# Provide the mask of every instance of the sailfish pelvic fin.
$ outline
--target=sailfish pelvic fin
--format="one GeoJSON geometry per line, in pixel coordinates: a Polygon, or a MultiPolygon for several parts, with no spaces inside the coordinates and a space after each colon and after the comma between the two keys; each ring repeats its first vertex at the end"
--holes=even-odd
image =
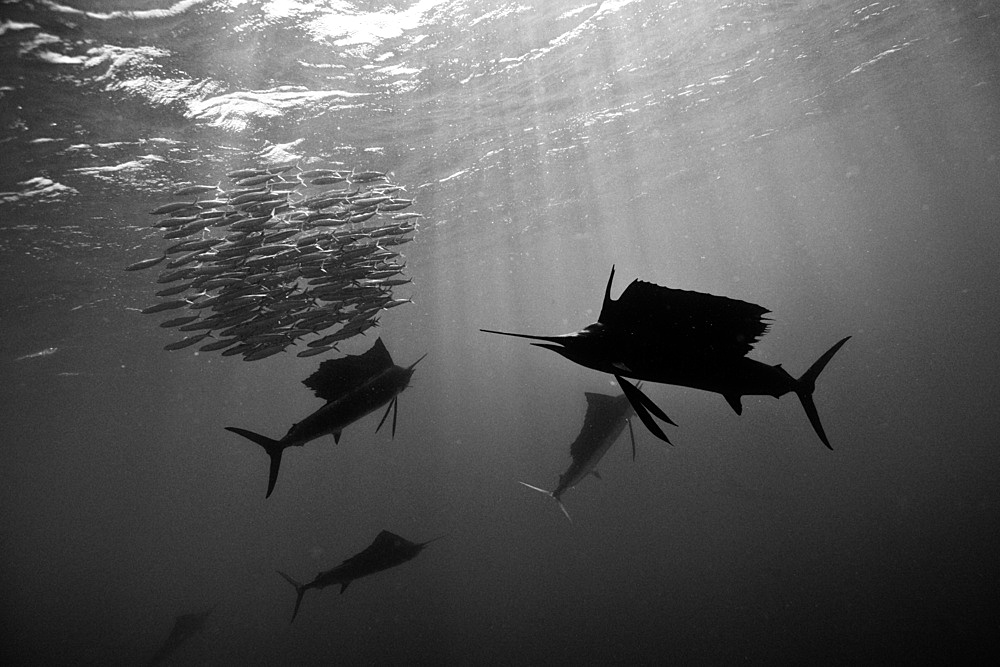
{"type": "Polygon", "coordinates": [[[635,461],[636,459],[636,446],[634,436],[634,431],[632,426],[631,419],[627,419],[626,422],[628,426],[630,436],[632,452],[632,460],[635,461]]]}
{"type": "Polygon", "coordinates": [[[653,415],[671,425],[676,425],[659,407],[640,390],[620,376],[615,373],[614,377],[642,422],[654,435],[668,444],[672,444],[657,423],[653,419],[653,415]]]}
{"type": "MultiPolygon", "coordinates": [[[[394,397],[387,406],[386,410],[376,428],[377,433],[386,420],[389,414],[389,411],[395,407],[397,403],[397,399],[398,398],[394,397]]],[[[394,411],[393,414],[392,435],[394,438],[396,418],[396,414],[394,411]]]]}

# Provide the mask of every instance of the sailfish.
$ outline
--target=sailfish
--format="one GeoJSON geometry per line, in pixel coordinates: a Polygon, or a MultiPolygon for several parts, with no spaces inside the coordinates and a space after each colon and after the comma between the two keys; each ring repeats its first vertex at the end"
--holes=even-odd
{"type": "Polygon", "coordinates": [[[700,389],[721,394],[737,414],[742,414],[742,397],[748,395],[768,395],[778,398],[792,391],[797,395],[815,432],[826,447],[832,449],[821,423],[813,398],[817,377],[850,336],[835,342],[801,377],[795,378],[780,365],[768,365],[746,356],[769,328],[768,310],[758,305],[726,297],[665,287],[636,279],[615,300],[610,297],[615,271],[612,267],[598,321],[576,332],[560,335],[534,335],[481,329],[485,332],[543,341],[532,344],[551,350],[580,365],[614,375],[641,420],[655,436],[670,443],[653,416],[673,425],[660,408],[639,389],[626,381],[624,377],[700,389]]]}
{"type": "Polygon", "coordinates": [[[415,367],[427,354],[423,355],[406,368],[395,365],[380,337],[366,353],[325,361],[302,383],[327,403],[301,421],[293,425],[279,441],[242,428],[226,427],[227,430],[242,436],[262,446],[270,458],[269,477],[266,497],[270,496],[276,483],[283,452],[287,447],[300,446],[330,433],[337,444],[344,428],[388,403],[385,412],[376,429],[376,433],[387,419],[390,409],[393,413],[392,434],[395,435],[398,396],[408,385],[415,367]]]}
{"type": "Polygon", "coordinates": [[[561,500],[561,496],[588,476],[592,475],[600,479],[596,467],[610,448],[617,440],[627,424],[631,440],[633,461],[635,457],[635,440],[630,418],[634,411],[626,395],[614,396],[589,392],[585,392],[587,408],[582,428],[570,447],[572,462],[565,472],[560,476],[556,488],[551,491],[534,486],[522,481],[522,485],[550,496],[556,501],[567,519],[572,520],[561,500]]]}
{"type": "Polygon", "coordinates": [[[280,570],[276,572],[296,589],[297,596],[291,621],[296,617],[303,597],[306,591],[312,588],[320,589],[332,585],[341,585],[341,594],[355,580],[402,564],[414,558],[429,544],[443,537],[438,537],[423,543],[415,543],[386,530],[382,530],[371,544],[362,551],[346,560],[340,565],[318,574],[312,582],[302,584],[280,570]]]}
{"type": "Polygon", "coordinates": [[[204,623],[215,608],[214,606],[204,611],[180,615],[175,618],[174,625],[168,637],[153,656],[148,664],[151,667],[162,663],[177,650],[180,645],[202,630],[204,623]]]}

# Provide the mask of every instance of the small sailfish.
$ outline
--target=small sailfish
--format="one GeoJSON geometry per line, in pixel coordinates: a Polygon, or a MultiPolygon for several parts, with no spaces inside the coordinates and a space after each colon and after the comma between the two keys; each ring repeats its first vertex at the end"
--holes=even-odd
{"type": "Polygon", "coordinates": [[[645,426],[660,439],[670,442],[651,415],[672,424],[655,404],[637,388],[622,378],[626,377],[705,390],[721,394],[738,415],[742,412],[741,397],[747,395],[769,395],[777,398],[792,391],[797,395],[813,428],[824,445],[832,450],[812,398],[817,377],[850,336],[840,339],[797,379],[779,365],[773,366],[745,357],[767,330],[770,323],[763,316],[770,311],[758,305],[704,293],[668,288],[635,279],[615,301],[610,294],[615,271],[612,267],[600,315],[597,322],[573,333],[545,336],[482,330],[486,332],[543,341],[534,345],[552,350],[580,365],[614,375],[645,426]]]}
{"type": "Polygon", "coordinates": [[[595,468],[628,424],[631,441],[633,461],[635,457],[635,440],[630,418],[634,411],[626,395],[614,396],[589,392],[585,392],[587,408],[582,428],[570,447],[572,462],[565,472],[560,476],[556,488],[550,491],[522,482],[524,486],[551,496],[558,504],[567,519],[572,520],[561,500],[562,495],[589,475],[593,475],[601,479],[595,468]]]}
{"type": "Polygon", "coordinates": [[[214,606],[206,610],[199,612],[180,615],[176,617],[173,628],[165,641],[153,656],[149,663],[150,667],[160,664],[176,651],[179,646],[201,630],[208,617],[216,607],[214,606]]]}
{"type": "Polygon", "coordinates": [[[344,428],[384,405],[389,404],[375,431],[380,429],[391,409],[393,413],[392,434],[395,435],[398,396],[407,386],[416,366],[426,354],[406,368],[395,365],[380,337],[367,352],[324,361],[315,372],[302,382],[327,403],[292,427],[282,439],[275,440],[242,428],[226,427],[227,430],[242,436],[262,446],[270,458],[269,478],[266,497],[270,497],[276,482],[283,452],[287,447],[300,446],[325,435],[332,435],[337,443],[344,428]]]}
{"type": "Polygon", "coordinates": [[[311,583],[302,584],[281,571],[276,571],[296,589],[297,596],[291,621],[295,619],[305,592],[311,588],[320,589],[333,585],[341,585],[341,594],[355,580],[402,564],[414,558],[429,544],[444,536],[438,537],[423,543],[415,543],[384,529],[367,548],[346,560],[342,564],[327,571],[320,572],[311,583]]]}
{"type": "Polygon", "coordinates": [[[49,347],[36,352],[25,354],[14,359],[14,361],[20,361],[45,357],[53,354],[58,351],[58,347],[49,347]]]}

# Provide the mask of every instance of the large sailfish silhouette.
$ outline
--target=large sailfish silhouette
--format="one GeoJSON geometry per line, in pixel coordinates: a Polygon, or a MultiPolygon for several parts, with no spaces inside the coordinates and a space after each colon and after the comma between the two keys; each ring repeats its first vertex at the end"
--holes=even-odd
{"type": "Polygon", "coordinates": [[[738,415],[742,412],[741,397],[748,395],[769,395],[777,398],[792,391],[797,395],[815,432],[826,447],[832,449],[821,423],[813,398],[816,379],[849,336],[835,343],[802,376],[795,378],[779,365],[768,365],[745,356],[768,330],[767,309],[755,304],[720,296],[665,287],[635,279],[616,300],[610,297],[615,271],[612,267],[598,321],[576,332],[560,335],[543,336],[482,329],[486,332],[541,341],[534,345],[555,351],[570,360],[589,368],[614,375],[641,420],[654,435],[669,443],[668,439],[652,416],[674,425],[662,410],[638,388],[626,381],[624,377],[700,389],[721,394],[738,415]]]}
{"type": "Polygon", "coordinates": [[[395,434],[398,395],[406,388],[417,364],[426,354],[406,368],[395,365],[380,337],[366,353],[325,361],[303,383],[327,403],[291,427],[285,436],[276,440],[242,428],[225,427],[230,431],[246,438],[262,446],[270,458],[269,478],[266,497],[270,496],[276,483],[283,452],[287,447],[300,446],[325,435],[331,434],[338,444],[342,430],[352,423],[388,403],[386,411],[376,429],[380,429],[392,408],[393,412],[392,434],[395,434]]]}

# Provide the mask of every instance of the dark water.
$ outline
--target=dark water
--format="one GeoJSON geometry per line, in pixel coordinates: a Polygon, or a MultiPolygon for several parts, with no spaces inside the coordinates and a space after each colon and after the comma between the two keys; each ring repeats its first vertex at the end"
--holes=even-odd
{"type": "MultiPolygon", "coordinates": [[[[436,664],[871,663],[953,658],[996,643],[1000,497],[996,275],[1000,266],[1000,11],[991,1],[823,2],[322,2],[134,2],[1,4],[0,389],[3,651],[18,664],[142,664],[164,640],[176,615],[216,606],[204,627],[172,656],[173,664],[436,664]],[[136,311],[154,302],[153,276],[121,269],[163,247],[148,216],[180,182],[214,183],[245,165],[317,157],[392,173],[426,217],[404,251],[412,283],[396,290],[415,303],[384,312],[378,333],[401,365],[428,353],[400,400],[397,437],[375,430],[378,413],[348,428],[337,447],[329,437],[287,452],[276,492],[265,502],[266,456],[222,427],[235,424],[277,437],[319,405],[301,382],[322,360],[283,354],[257,362],[161,348],[176,338],[136,311]],[[738,418],[718,395],[647,383],[647,391],[677,422],[670,449],[638,425],[636,463],[623,437],[600,465],[603,481],[587,479],[563,497],[575,523],[517,481],[553,488],[584,415],[584,391],[617,392],[609,378],[521,342],[478,333],[481,327],[544,333],[568,332],[594,321],[612,264],[618,291],[634,278],[761,303],[775,320],[751,357],[800,373],[839,337],[854,336],[819,379],[816,400],[835,451],[821,447],[795,399],[748,398],[738,418]],[[363,549],[384,528],[418,542],[448,533],[412,562],[356,583],[342,597],[333,589],[307,593],[295,625],[288,625],[295,593],[273,570],[306,579],[363,549]]],[[[360,353],[375,339],[371,332],[342,348],[360,353]]]]}

